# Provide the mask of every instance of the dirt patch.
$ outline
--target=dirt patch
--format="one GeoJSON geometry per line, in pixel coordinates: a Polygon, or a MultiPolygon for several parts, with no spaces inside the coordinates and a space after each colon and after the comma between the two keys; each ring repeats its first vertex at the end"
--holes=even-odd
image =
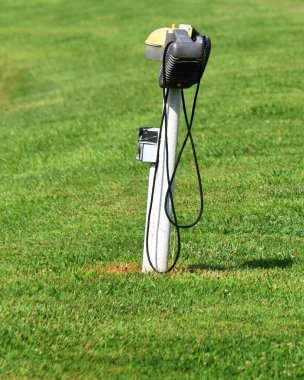
{"type": "Polygon", "coordinates": [[[110,274],[116,274],[133,273],[137,273],[141,272],[141,267],[139,264],[133,263],[128,263],[122,264],[119,263],[115,264],[107,264],[103,269],[104,272],[110,274]]]}
{"type": "Polygon", "coordinates": [[[92,271],[97,273],[116,274],[141,273],[141,265],[140,265],[136,263],[109,263],[107,264],[102,264],[91,266],[86,266],[82,268],[82,271],[87,272],[92,271]]]}
{"type": "MultiPolygon", "coordinates": [[[[93,273],[115,275],[120,275],[136,273],[142,273],[142,268],[141,264],[135,263],[109,263],[105,264],[100,264],[89,266],[90,265],[84,266],[81,270],[81,272],[86,274],[93,273]]],[[[215,277],[217,278],[229,275],[229,271],[223,270],[210,269],[202,268],[199,266],[189,266],[186,264],[175,267],[171,272],[166,274],[167,275],[192,274],[198,274],[215,277]]],[[[155,274],[153,271],[151,274],[155,274]]]]}
{"type": "MultiPolygon", "coordinates": [[[[80,272],[92,272],[104,274],[114,274],[112,275],[119,274],[117,275],[132,273],[142,273],[142,265],[137,263],[109,263],[105,264],[99,264],[91,266],[87,265],[82,268],[80,272]]],[[[169,274],[193,273],[198,272],[204,272],[201,270],[194,269],[187,266],[188,265],[184,265],[179,267],[174,268],[169,274]]],[[[153,273],[155,272],[150,272],[153,273]]]]}
{"type": "MultiPolygon", "coordinates": [[[[142,273],[142,267],[140,264],[134,263],[110,263],[103,265],[95,266],[94,269],[95,270],[102,273],[113,274],[117,274],[138,273],[142,273]]],[[[198,270],[196,269],[190,268],[186,265],[184,266],[174,268],[171,272],[167,274],[175,274],[188,273],[203,272],[202,270],[198,270]]],[[[94,268],[89,268],[92,269],[94,268]]],[[[153,273],[155,272],[150,272],[153,273]]]]}

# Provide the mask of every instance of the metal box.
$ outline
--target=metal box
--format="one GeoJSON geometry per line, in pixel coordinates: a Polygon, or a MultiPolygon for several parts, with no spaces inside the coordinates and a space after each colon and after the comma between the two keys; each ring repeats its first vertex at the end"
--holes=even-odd
{"type": "Polygon", "coordinates": [[[139,128],[138,143],[138,153],[137,160],[144,162],[156,163],[157,155],[157,151],[159,136],[159,128],[149,127],[139,128]]]}

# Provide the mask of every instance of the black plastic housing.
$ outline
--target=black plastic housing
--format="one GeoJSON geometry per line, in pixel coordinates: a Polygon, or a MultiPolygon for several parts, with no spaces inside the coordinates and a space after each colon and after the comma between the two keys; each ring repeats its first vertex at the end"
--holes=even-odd
{"type": "Polygon", "coordinates": [[[185,29],[176,29],[174,32],[175,42],[168,42],[165,49],[165,71],[164,73],[162,64],[159,75],[159,83],[161,87],[172,88],[188,88],[197,83],[200,79],[204,70],[205,62],[208,57],[206,57],[206,53],[208,46],[209,40],[207,36],[203,36],[194,31],[194,36],[192,40],[185,29]]]}

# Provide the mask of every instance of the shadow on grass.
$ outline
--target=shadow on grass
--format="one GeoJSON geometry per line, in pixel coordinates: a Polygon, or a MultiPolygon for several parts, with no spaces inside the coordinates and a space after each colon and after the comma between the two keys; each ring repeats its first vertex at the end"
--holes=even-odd
{"type": "Polygon", "coordinates": [[[245,262],[242,266],[242,268],[248,269],[253,268],[253,269],[258,268],[266,269],[279,268],[285,268],[290,267],[294,265],[294,260],[291,258],[286,258],[284,259],[267,259],[253,260],[245,262]]]}
{"type": "Polygon", "coordinates": [[[272,258],[274,259],[259,259],[247,261],[240,265],[224,266],[218,265],[214,265],[198,264],[189,266],[189,272],[193,272],[201,270],[210,270],[219,271],[247,269],[270,269],[279,268],[284,269],[293,266],[295,262],[292,258],[278,259],[272,258]]]}
{"type": "MultiPolygon", "coordinates": [[[[285,268],[290,267],[294,264],[294,260],[290,258],[283,259],[262,259],[247,261],[240,265],[234,265],[228,266],[199,264],[175,268],[172,272],[176,274],[183,273],[195,273],[205,271],[221,271],[255,269],[261,268],[259,269],[285,268]]],[[[104,265],[100,264],[92,266],[85,266],[81,269],[80,273],[101,273],[109,275],[123,275],[133,273],[141,273],[141,266],[137,263],[108,263],[104,265]]]]}

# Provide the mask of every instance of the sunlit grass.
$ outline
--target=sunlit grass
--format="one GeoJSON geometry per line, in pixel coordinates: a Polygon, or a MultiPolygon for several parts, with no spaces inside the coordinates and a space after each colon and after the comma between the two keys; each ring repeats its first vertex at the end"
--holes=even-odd
{"type": "MultiPolygon", "coordinates": [[[[300,378],[304,377],[303,304],[304,202],[303,58],[304,48],[302,34],[304,15],[300,1],[214,1],[132,2],[124,0],[114,2],[17,0],[0,2],[0,272],[1,299],[0,312],[0,378],[60,378],[239,379],[300,378]],[[182,232],[182,257],[175,272],[167,276],[140,274],[146,206],[148,166],[136,162],[138,127],[159,125],[163,97],[157,83],[158,64],[143,59],[144,41],[150,31],[173,23],[188,22],[212,37],[213,47],[198,103],[194,131],[205,190],[205,212],[201,223],[192,230],[182,232]]],[[[180,220],[190,220],[197,214],[198,198],[193,194],[197,187],[189,150],[177,175],[176,203],[180,220]]],[[[187,90],[187,101],[190,105],[194,90],[187,90]]],[[[185,125],[181,123],[180,134],[185,133],[185,125]]]]}

